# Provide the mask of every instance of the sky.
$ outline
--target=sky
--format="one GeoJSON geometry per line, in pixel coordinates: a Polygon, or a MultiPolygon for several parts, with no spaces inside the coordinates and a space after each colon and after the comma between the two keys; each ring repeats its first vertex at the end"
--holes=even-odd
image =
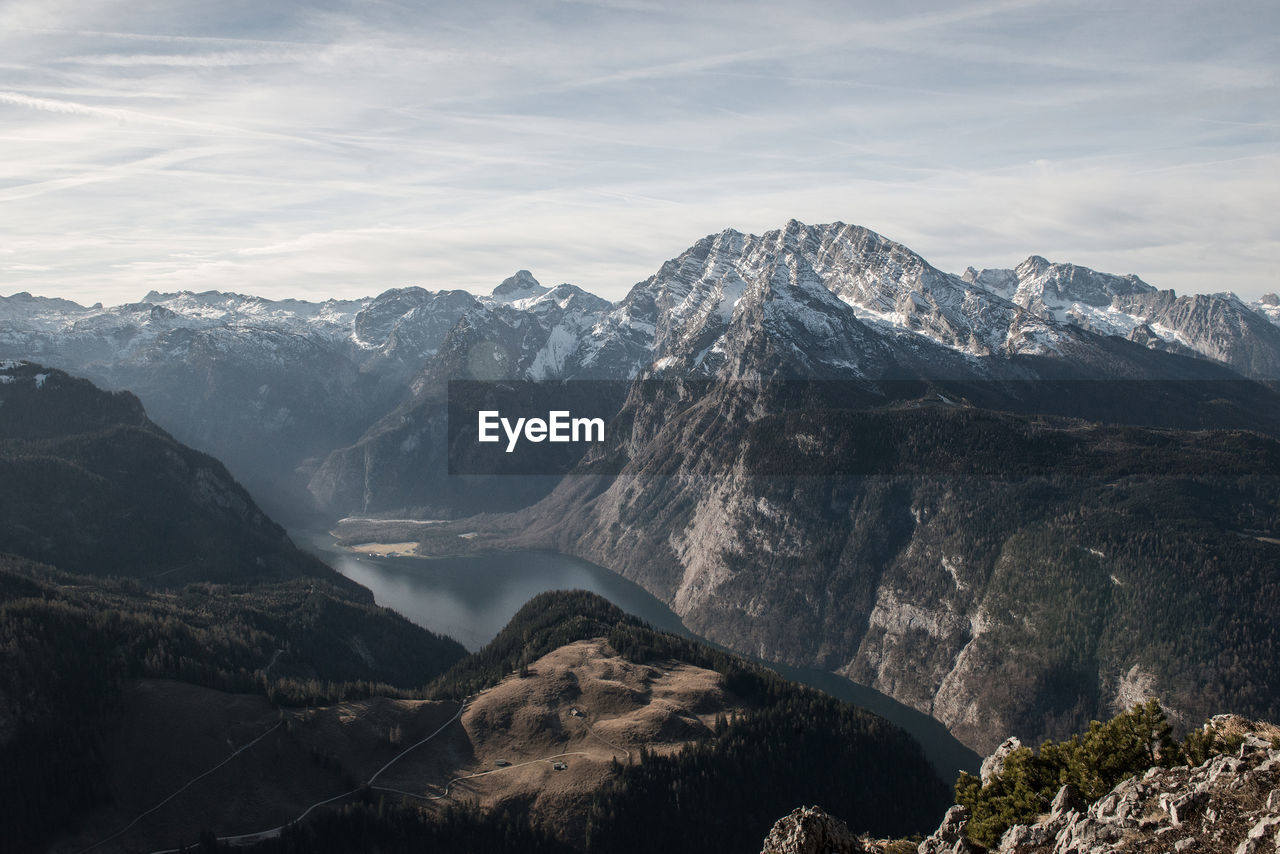
{"type": "Polygon", "coordinates": [[[21,292],[110,304],[139,300],[147,291],[222,290],[279,298],[359,297],[406,285],[485,292],[522,267],[547,284],[569,281],[614,300],[704,235],[731,228],[756,234],[799,221],[857,223],[905,244],[942,270],[1012,266],[1032,254],[1141,278],[1179,293],[1233,291],[1250,300],[1280,286],[1280,3],[1262,2],[948,0],[944,2],[739,2],[632,0],[416,2],[0,0],[0,295],[21,292]]]}

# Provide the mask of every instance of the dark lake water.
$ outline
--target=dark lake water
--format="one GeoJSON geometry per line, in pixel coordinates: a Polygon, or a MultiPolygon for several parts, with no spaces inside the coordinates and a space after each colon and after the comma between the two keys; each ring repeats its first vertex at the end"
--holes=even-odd
{"type": "MultiPolygon", "coordinates": [[[[308,546],[342,574],[371,589],[378,604],[395,610],[416,624],[453,637],[471,651],[478,650],[501,630],[521,606],[536,594],[551,590],[581,589],[594,592],[659,629],[705,641],[687,630],[675,613],[641,587],[604,568],[576,558],[555,553],[526,551],[439,558],[382,557],[357,555],[336,547],[328,534],[295,532],[295,541],[308,546]]],[[[947,784],[953,781],[961,769],[977,774],[980,758],[950,735],[941,723],[868,687],[858,685],[829,672],[796,668],[774,662],[760,661],[786,677],[882,715],[912,734],[922,745],[928,757],[947,784]]]]}

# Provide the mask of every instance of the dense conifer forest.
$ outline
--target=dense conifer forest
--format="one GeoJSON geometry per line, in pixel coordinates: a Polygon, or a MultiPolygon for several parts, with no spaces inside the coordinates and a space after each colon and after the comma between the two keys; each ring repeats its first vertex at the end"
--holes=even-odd
{"type": "Polygon", "coordinates": [[[301,579],[257,585],[224,586],[205,583],[168,591],[147,591],[131,579],[100,579],[64,573],[26,560],[0,555],[0,767],[0,793],[13,808],[0,813],[0,838],[14,841],[19,851],[35,845],[53,831],[74,826],[74,815],[106,798],[101,751],[102,735],[116,718],[123,681],[143,677],[176,679],[223,691],[263,693],[280,705],[323,703],[373,695],[422,696],[422,687],[466,653],[458,643],[417,627],[393,612],[348,598],[345,591],[319,580],[301,579]],[[376,662],[371,666],[348,642],[357,636],[376,662]]]}

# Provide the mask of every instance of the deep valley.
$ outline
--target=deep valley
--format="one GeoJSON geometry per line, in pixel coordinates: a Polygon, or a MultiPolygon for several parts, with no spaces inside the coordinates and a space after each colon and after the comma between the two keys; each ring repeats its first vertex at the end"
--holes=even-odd
{"type": "MultiPolygon", "coordinates": [[[[520,271],[486,295],[405,287],[360,300],[314,303],[213,292],[152,293],[139,303],[102,308],[20,294],[0,299],[0,746],[6,769],[2,837],[18,850],[153,851],[230,839],[266,851],[393,849],[416,842],[543,851],[751,851],[790,810],[816,802],[871,843],[935,833],[956,775],[1015,736],[1030,746],[1086,734],[1153,697],[1170,741],[1123,767],[1134,774],[1180,757],[1197,766],[1242,747],[1203,721],[1227,711],[1248,717],[1261,764],[1266,721],[1280,718],[1280,314],[1229,294],[1179,296],[1141,281],[1032,257],[1015,268],[945,273],[899,243],[857,226],[791,223],[758,237],[730,230],[701,239],[615,302],[520,271]],[[551,449],[531,435],[488,456],[449,423],[454,411],[520,400],[550,419],[543,392],[606,421],[603,441],[551,449]],[[856,706],[859,685],[962,742],[923,750],[904,730],[856,706]],[[467,577],[456,601],[410,577],[446,569],[467,577]],[[827,695],[779,677],[763,661],[849,686],[827,695]],[[590,560],[590,572],[541,567],[536,555],[590,560]],[[539,572],[604,592],[548,592],[539,572]],[[392,560],[419,567],[396,580],[376,567],[392,560]]],[[[1079,827],[1084,819],[1036,824],[1059,790],[1038,778],[1017,791],[957,789],[975,840],[1079,827]]],[[[1042,759],[1057,774],[1093,780],[1089,758],[1065,748],[1042,759]]]]}

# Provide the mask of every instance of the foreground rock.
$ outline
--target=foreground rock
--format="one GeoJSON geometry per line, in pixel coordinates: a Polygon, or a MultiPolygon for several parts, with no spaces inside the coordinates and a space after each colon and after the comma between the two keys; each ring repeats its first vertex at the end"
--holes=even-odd
{"type": "MultiPolygon", "coordinates": [[[[1063,786],[1048,812],[1029,825],[1015,825],[1005,832],[995,850],[1003,854],[1101,854],[1113,852],[1230,852],[1237,854],[1280,853],[1280,728],[1226,715],[1214,718],[1207,726],[1244,738],[1236,751],[1214,756],[1196,767],[1150,768],[1144,775],[1128,778],[1087,808],[1071,786],[1063,786]]],[[[948,812],[938,830],[918,846],[918,854],[936,854],[985,851],[963,835],[969,816],[965,807],[955,806],[948,812]]]]}
{"type": "Polygon", "coordinates": [[[964,806],[956,805],[949,809],[937,830],[917,847],[918,854],[975,854],[982,851],[981,847],[969,841],[964,834],[964,827],[969,818],[969,812],[964,806]]]}
{"type": "Polygon", "coordinates": [[[797,808],[776,822],[765,841],[761,854],[862,854],[867,850],[852,833],[844,822],[828,814],[818,806],[797,808]]]}

